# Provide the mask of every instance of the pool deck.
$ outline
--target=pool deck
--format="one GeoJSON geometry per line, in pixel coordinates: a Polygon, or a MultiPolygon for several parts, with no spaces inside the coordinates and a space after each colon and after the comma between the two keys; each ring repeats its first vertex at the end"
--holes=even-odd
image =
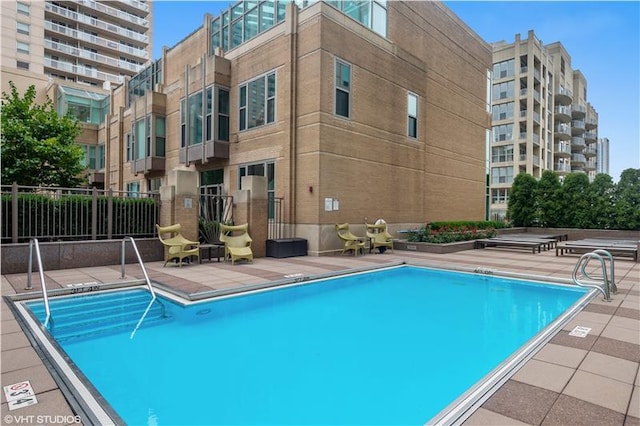
{"type": "MultiPolygon", "coordinates": [[[[620,292],[609,302],[604,302],[600,295],[594,299],[515,374],[507,381],[466,420],[465,425],[640,425],[640,264],[625,258],[615,258],[616,283],[620,292]],[[568,333],[577,326],[592,328],[586,337],[573,337],[568,333]]],[[[215,261],[178,267],[157,262],[146,263],[146,268],[153,281],[190,294],[216,289],[228,289],[281,280],[287,275],[297,274],[312,275],[399,262],[422,263],[433,266],[484,268],[558,278],[569,279],[578,256],[556,256],[551,250],[537,254],[512,250],[487,248],[448,254],[433,254],[408,251],[360,256],[295,257],[282,259],[258,258],[251,264],[241,263],[234,265],[215,261]]],[[[29,379],[37,397],[38,404],[10,411],[2,391],[2,424],[36,424],[37,417],[30,418],[18,416],[68,416],[67,423],[73,425],[73,411],[3,299],[1,311],[1,381],[2,387],[29,379]]],[[[120,281],[120,265],[50,271],[44,273],[48,289],[61,288],[69,284],[94,282],[107,283],[120,281]]],[[[25,292],[27,274],[2,275],[2,296],[25,292]]],[[[138,265],[126,265],[126,279],[138,279],[144,277],[138,265]]],[[[34,289],[40,290],[39,277],[34,274],[34,289]]],[[[438,295],[446,303],[456,303],[445,295],[438,295]]]]}

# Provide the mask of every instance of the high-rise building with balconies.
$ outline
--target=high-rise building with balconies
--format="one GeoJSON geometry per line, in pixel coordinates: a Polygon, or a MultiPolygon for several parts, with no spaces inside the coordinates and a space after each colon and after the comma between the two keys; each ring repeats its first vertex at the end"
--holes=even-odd
{"type": "Polygon", "coordinates": [[[16,73],[42,75],[60,80],[101,87],[108,83],[123,83],[126,76],[134,76],[149,63],[152,53],[152,17],[151,4],[144,0],[100,1],[96,0],[52,1],[1,1],[2,19],[2,67],[15,68],[16,73]]]}
{"type": "Polygon", "coordinates": [[[561,177],[571,172],[587,173],[592,180],[596,175],[597,136],[598,114],[587,100],[587,80],[580,71],[571,69],[571,56],[560,42],[545,45],[530,29],[525,40],[517,33],[514,43],[498,42],[493,44],[492,105],[492,139],[490,149],[490,218],[503,220],[506,216],[509,193],[514,177],[521,172],[525,172],[539,179],[545,170],[555,170],[561,177]]]}

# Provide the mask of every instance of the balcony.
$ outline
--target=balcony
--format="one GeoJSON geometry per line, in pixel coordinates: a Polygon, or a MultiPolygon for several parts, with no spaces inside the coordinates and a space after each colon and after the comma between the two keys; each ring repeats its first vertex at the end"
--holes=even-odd
{"type": "Polygon", "coordinates": [[[595,158],[590,158],[592,159],[587,159],[586,165],[585,166],[585,170],[588,171],[592,171],[596,170],[596,163],[595,158]]]}
{"type": "Polygon", "coordinates": [[[565,123],[561,123],[555,126],[555,132],[554,137],[561,140],[569,140],[571,137],[571,126],[565,123]]]}
{"type": "Polygon", "coordinates": [[[556,103],[563,105],[569,105],[572,103],[573,97],[572,91],[568,89],[561,86],[560,86],[555,94],[555,97],[556,103]]]}
{"type": "Polygon", "coordinates": [[[195,162],[203,162],[215,159],[229,159],[229,143],[225,141],[217,141],[208,141],[203,144],[198,144],[180,148],[179,155],[179,161],[183,164],[191,164],[195,162]]]}
{"type": "Polygon", "coordinates": [[[78,3],[86,6],[94,10],[99,11],[110,16],[114,16],[118,18],[132,23],[148,29],[150,28],[149,22],[148,20],[115,8],[106,5],[102,3],[98,3],[93,0],[77,0],[78,3]]]}
{"type": "Polygon", "coordinates": [[[585,121],[587,131],[588,130],[592,130],[598,127],[598,123],[597,119],[591,117],[587,117],[585,121]]]}
{"type": "Polygon", "coordinates": [[[584,137],[586,141],[592,142],[592,143],[597,141],[597,133],[595,132],[588,131],[584,133],[584,137]]]}
{"type": "Polygon", "coordinates": [[[586,146],[584,138],[580,137],[575,137],[575,136],[571,138],[571,143],[573,151],[580,150],[581,150],[586,146]]]}
{"type": "Polygon", "coordinates": [[[117,25],[97,19],[85,14],[76,12],[50,3],[45,3],[45,10],[77,22],[86,24],[91,26],[97,28],[143,43],[148,43],[149,39],[147,35],[121,27],[117,25]]]}
{"type": "Polygon", "coordinates": [[[571,155],[571,145],[565,143],[554,144],[554,155],[560,157],[570,157],[571,155]]]}
{"type": "Polygon", "coordinates": [[[140,10],[147,12],[149,12],[149,5],[146,3],[141,2],[136,0],[122,0],[122,2],[134,7],[140,10]]]}
{"type": "Polygon", "coordinates": [[[54,51],[63,53],[90,60],[94,62],[113,67],[133,73],[137,73],[144,69],[144,66],[135,64],[85,50],[67,44],[55,42],[47,39],[44,44],[46,48],[54,51]]]}
{"type": "Polygon", "coordinates": [[[586,107],[583,105],[576,104],[572,104],[571,106],[572,116],[575,119],[584,119],[584,118],[586,114],[586,107]]]}
{"type": "Polygon", "coordinates": [[[571,165],[568,163],[559,162],[554,164],[554,171],[562,173],[569,173],[571,170],[571,165]]]}
{"type": "Polygon", "coordinates": [[[559,105],[555,106],[554,111],[555,115],[554,116],[556,120],[565,123],[567,123],[571,121],[571,110],[570,106],[566,105],[559,105]]]}
{"type": "Polygon", "coordinates": [[[574,168],[574,164],[576,166],[580,166],[580,165],[584,166],[586,163],[586,156],[580,153],[573,153],[571,159],[572,168],[574,168]]]}
{"type": "Polygon", "coordinates": [[[585,130],[585,121],[583,120],[577,120],[573,119],[571,124],[573,129],[585,130]]]}
{"type": "Polygon", "coordinates": [[[52,32],[91,43],[98,46],[105,47],[120,52],[125,53],[137,58],[147,59],[149,55],[147,51],[142,49],[136,48],[122,44],[118,42],[93,35],[88,33],[63,26],[47,21],[45,21],[45,29],[52,32]]]}
{"type": "Polygon", "coordinates": [[[587,157],[593,157],[597,155],[597,148],[594,146],[596,145],[587,145],[583,151],[581,152],[587,157]]]}
{"type": "Polygon", "coordinates": [[[82,65],[78,65],[64,61],[51,59],[50,57],[44,57],[44,63],[45,67],[53,68],[57,70],[78,75],[82,75],[101,81],[107,81],[120,84],[125,80],[123,76],[102,72],[92,68],[88,68],[82,65]]]}

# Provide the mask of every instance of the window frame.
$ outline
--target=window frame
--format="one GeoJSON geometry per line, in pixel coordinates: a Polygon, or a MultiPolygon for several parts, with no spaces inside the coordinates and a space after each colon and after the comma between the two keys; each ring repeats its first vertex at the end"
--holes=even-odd
{"type": "Polygon", "coordinates": [[[418,139],[418,133],[419,129],[418,125],[419,109],[419,105],[420,97],[416,94],[412,92],[407,92],[407,137],[414,139],[418,139]],[[415,112],[412,116],[411,109],[411,99],[415,99],[415,112]],[[411,133],[413,129],[414,134],[411,133]]]}
{"type": "MultiPolygon", "coordinates": [[[[334,59],[334,72],[333,76],[334,88],[334,105],[333,110],[334,116],[340,117],[346,119],[351,119],[351,89],[353,85],[352,82],[352,65],[348,62],[336,57],[334,59]],[[346,89],[343,84],[338,85],[338,67],[339,65],[347,67],[348,73],[348,80],[346,89]],[[346,106],[346,116],[338,112],[338,93],[339,91],[346,94],[347,105],[346,106]]],[[[340,79],[344,82],[344,78],[340,79]]]]}
{"type": "Polygon", "coordinates": [[[241,83],[238,88],[238,132],[246,131],[265,126],[276,122],[277,112],[277,70],[271,70],[252,79],[241,83]],[[263,89],[262,98],[256,96],[256,100],[261,100],[263,108],[263,117],[260,125],[256,122],[251,125],[251,109],[252,101],[250,98],[252,85],[259,84],[261,79],[263,89]],[[269,84],[270,80],[273,80],[273,95],[270,97],[269,84]]]}

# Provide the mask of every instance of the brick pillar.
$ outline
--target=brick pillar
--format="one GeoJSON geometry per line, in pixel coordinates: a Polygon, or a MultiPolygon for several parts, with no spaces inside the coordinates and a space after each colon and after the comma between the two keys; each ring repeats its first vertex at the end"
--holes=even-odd
{"type": "Polygon", "coordinates": [[[160,216],[160,225],[165,226],[177,223],[181,224],[182,228],[182,235],[186,238],[198,242],[199,234],[198,222],[199,216],[199,193],[197,183],[197,172],[185,169],[174,169],[168,173],[167,178],[168,185],[160,187],[160,197],[161,201],[160,216]]]}
{"type": "Polygon", "coordinates": [[[252,250],[255,257],[264,257],[266,253],[266,242],[268,235],[268,207],[267,184],[266,176],[244,176],[241,183],[243,190],[235,191],[234,195],[233,218],[234,224],[239,225],[245,223],[249,223],[249,234],[253,240],[252,245],[252,250]]]}

